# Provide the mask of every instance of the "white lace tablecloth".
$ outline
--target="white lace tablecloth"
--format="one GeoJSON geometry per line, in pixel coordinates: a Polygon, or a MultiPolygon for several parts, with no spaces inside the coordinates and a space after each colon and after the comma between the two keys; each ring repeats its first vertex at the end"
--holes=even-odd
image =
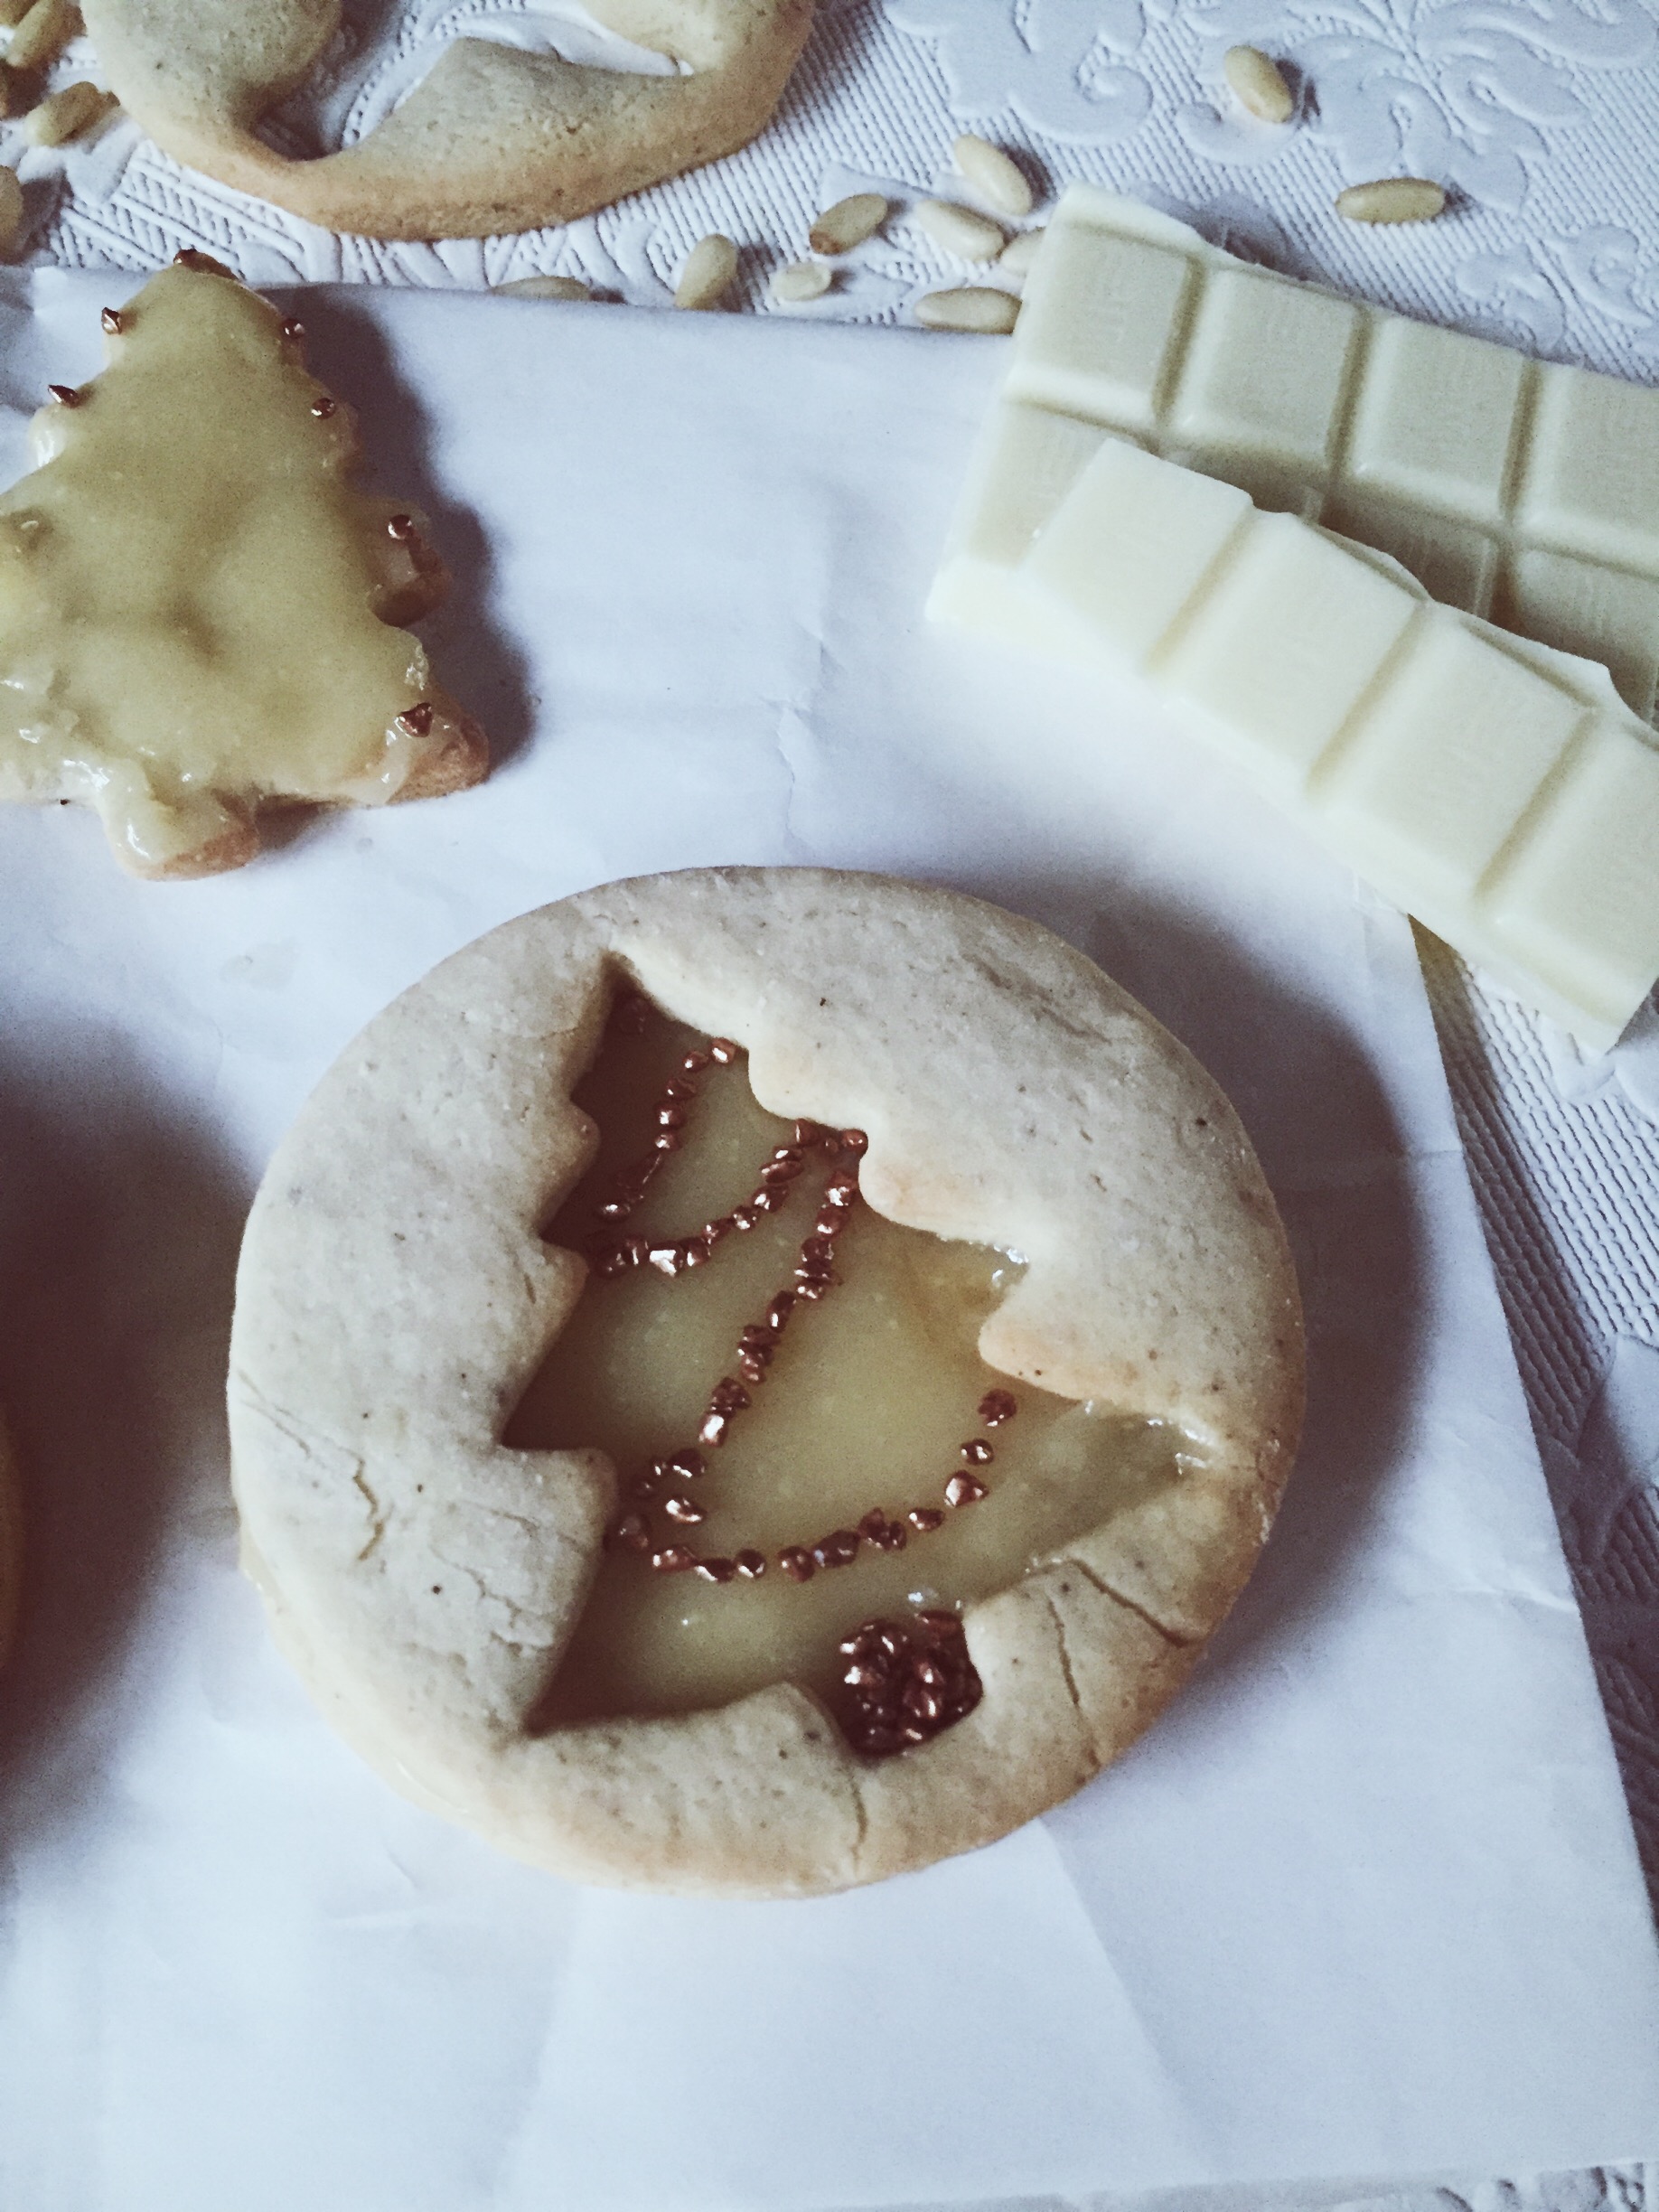
{"type": "MultiPolygon", "coordinates": [[[[29,258],[80,266],[155,267],[185,244],[207,248],[258,284],[342,279],[467,288],[548,271],[582,276],[605,295],[666,307],[679,265],[698,237],[717,229],[743,248],[734,308],[876,322],[905,321],[921,293],[974,277],[932,246],[905,211],[928,192],[957,193],[950,143],[971,127],[1015,152],[1045,198],[1074,176],[1106,182],[1178,214],[1237,250],[1368,299],[1642,381],[1659,378],[1659,22],[1647,0],[820,0],[817,28],[773,127],[741,155],[566,228],[496,239],[408,246],[330,235],[183,172],[122,119],[61,152],[25,150],[15,126],[0,127],[0,155],[26,183],[29,258]],[[781,311],[766,292],[770,271],[803,252],[812,214],[860,186],[884,190],[899,210],[817,303],[781,311]],[[1399,172],[1430,175],[1450,188],[1446,217],[1407,230],[1345,226],[1331,211],[1341,185],[1399,172]],[[1221,54],[1245,41],[1288,61],[1300,90],[1297,122],[1272,131],[1238,114],[1221,83],[1221,54]]],[[[1652,1005],[1613,1055],[1587,1064],[1566,1038],[1425,941],[1424,961],[1467,1154],[1593,1650],[1653,1894],[1659,1901],[1659,1014],[1652,1005]]],[[[428,49],[463,31],[593,53],[592,27],[518,0],[356,0],[324,80],[282,118],[296,145],[358,136],[419,70],[428,49]]],[[[1248,2191],[1239,2201],[1384,2212],[1645,2212],[1659,2168],[1636,2165],[1567,2175],[1431,2181],[1403,2197],[1353,2181],[1319,2191],[1248,2191]]],[[[1144,2212],[1196,2212],[1190,2195],[1142,2200],[1144,2212]]],[[[97,73],[83,47],[61,74],[97,73]]]]}

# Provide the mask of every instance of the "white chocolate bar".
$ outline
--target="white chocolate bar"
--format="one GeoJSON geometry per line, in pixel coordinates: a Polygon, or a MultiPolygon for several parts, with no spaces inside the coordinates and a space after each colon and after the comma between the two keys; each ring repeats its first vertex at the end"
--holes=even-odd
{"type": "Polygon", "coordinates": [[[1438,599],[1608,667],[1622,698],[1649,721],[1659,708],[1659,390],[1530,360],[1495,344],[1365,306],[1238,261],[1172,219],[1092,186],[1069,189],[1046,230],[1027,283],[1007,385],[1009,397],[1132,436],[1165,456],[1239,484],[1260,504],[1318,522],[1398,558],[1438,599]]]}
{"type": "Polygon", "coordinates": [[[1179,721],[1222,752],[1345,860],[1467,957],[1598,1049],[1612,1044],[1659,974],[1659,742],[1616,695],[1605,671],[1435,602],[1402,567],[1287,513],[1263,511],[1241,490],[1070,417],[1005,398],[994,409],[929,613],[1029,648],[1151,681],[1179,721]]]}

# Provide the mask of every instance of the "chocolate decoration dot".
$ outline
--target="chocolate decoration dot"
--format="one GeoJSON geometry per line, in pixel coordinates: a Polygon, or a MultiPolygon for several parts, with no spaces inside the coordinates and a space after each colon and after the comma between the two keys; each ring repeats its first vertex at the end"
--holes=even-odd
{"type": "MultiPolygon", "coordinates": [[[[281,336],[291,343],[296,343],[305,338],[305,324],[296,317],[289,317],[281,323],[281,336]]],[[[394,518],[407,521],[408,518],[394,518]]]]}
{"type": "Polygon", "coordinates": [[[937,1509],[927,1507],[919,1507],[908,1510],[904,1517],[914,1530],[923,1534],[933,1532],[943,1524],[944,1514],[937,1509]]]}
{"type": "Polygon", "coordinates": [[[196,273],[210,274],[235,280],[234,272],[224,264],[201,249],[187,246],[176,252],[173,258],[174,266],[183,267],[196,273]]]}
{"type": "Polygon", "coordinates": [[[706,1508],[684,1495],[673,1495],[663,1500],[661,1508],[670,1519],[683,1525],[697,1525],[707,1518],[706,1508]]]}
{"type": "Polygon", "coordinates": [[[713,1583],[723,1584],[733,1580],[736,1570],[734,1560],[717,1556],[701,1560],[696,1565],[696,1571],[700,1578],[713,1583]]]}
{"type": "Polygon", "coordinates": [[[705,1474],[707,1464],[700,1452],[691,1448],[684,1448],[670,1455],[661,1464],[666,1470],[688,1480],[694,1480],[705,1474]]]}
{"type": "Polygon", "coordinates": [[[824,1537],[811,1547],[811,1555],[817,1567],[828,1570],[848,1565],[856,1559],[862,1540],[854,1530],[839,1529],[824,1537]]]}
{"type": "Polygon", "coordinates": [[[987,1427],[997,1427],[1014,1418],[1017,1411],[1017,1403],[1012,1393],[1002,1388],[989,1390],[981,1400],[977,1410],[979,1419],[987,1427]]]}
{"type": "Polygon", "coordinates": [[[618,1547],[637,1551],[650,1549],[651,1541],[649,1525],[645,1516],[636,1512],[631,1512],[623,1515],[614,1524],[611,1532],[613,1542],[618,1547]]]}
{"type": "Polygon", "coordinates": [[[81,405],[82,396],[78,389],[62,384],[52,383],[47,386],[48,398],[54,403],[66,408],[74,408],[81,405]]]}
{"type": "Polygon", "coordinates": [[[677,1572],[689,1570],[698,1565],[697,1555],[685,1546],[670,1546],[651,1553],[651,1565],[653,1570],[661,1572],[677,1572]]]}
{"type": "Polygon", "coordinates": [[[754,1580],[764,1574],[765,1565],[764,1555],[756,1550],[745,1549],[736,1553],[734,1561],[738,1576],[754,1580]]]}
{"type": "Polygon", "coordinates": [[[328,394],[323,394],[312,402],[310,411],[314,417],[324,419],[331,417],[337,410],[337,401],[328,394]]]}
{"type": "Polygon", "coordinates": [[[783,1571],[793,1581],[802,1583],[811,1579],[816,1570],[816,1563],[811,1552],[800,1545],[783,1548],[778,1554],[778,1563],[783,1571]]]}
{"type": "Polygon", "coordinates": [[[980,1501],[988,1495],[987,1486],[976,1476],[966,1474],[960,1474],[951,1477],[945,1486],[944,1495],[947,1504],[952,1507],[960,1507],[980,1501]]]}
{"type": "Polygon", "coordinates": [[[961,1636],[964,1633],[961,1618],[955,1614],[941,1608],[923,1608],[917,1613],[916,1619],[935,1640],[961,1636]]]}
{"type": "Polygon", "coordinates": [[[108,335],[119,334],[123,328],[123,319],[119,310],[107,306],[101,310],[100,320],[102,330],[108,335]]]}
{"type": "Polygon", "coordinates": [[[419,701],[399,713],[397,718],[398,726],[408,734],[417,736],[425,736],[430,732],[435,710],[429,701],[419,701]]]}
{"type": "Polygon", "coordinates": [[[687,1074],[699,1073],[711,1064],[711,1054],[699,1050],[693,1050],[683,1056],[680,1063],[682,1072],[687,1074]]]}
{"type": "Polygon", "coordinates": [[[711,1060],[721,1065],[728,1065],[734,1063],[738,1056],[741,1048],[731,1040],[722,1037],[715,1037],[710,1040],[708,1050],[711,1060]]]}
{"type": "Polygon", "coordinates": [[[723,1446],[726,1440],[726,1432],[729,1425],[729,1416],[711,1412],[704,1417],[698,1432],[699,1439],[704,1444],[717,1448],[723,1446]]]}
{"type": "Polygon", "coordinates": [[[682,1140],[678,1131],[663,1130],[659,1133],[653,1141],[653,1148],[660,1153],[669,1153],[680,1149],[682,1140]]]}
{"type": "Polygon", "coordinates": [[[994,1458],[994,1450],[991,1445],[979,1439],[974,1439],[964,1442],[960,1448],[961,1456],[965,1463],[971,1466],[979,1466],[989,1464],[994,1458]]]}
{"type": "Polygon", "coordinates": [[[854,1128],[839,1131],[839,1139],[840,1148],[856,1156],[860,1156],[867,1149],[868,1139],[866,1133],[854,1128]]]}

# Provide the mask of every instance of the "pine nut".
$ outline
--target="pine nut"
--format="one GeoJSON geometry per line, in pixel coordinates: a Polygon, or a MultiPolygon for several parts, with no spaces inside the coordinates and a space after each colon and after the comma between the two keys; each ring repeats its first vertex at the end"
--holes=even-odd
{"type": "Polygon", "coordinates": [[[1268,124],[1281,125],[1289,121],[1294,111],[1294,97],[1280,70],[1270,57],[1251,46],[1236,46],[1226,51],[1223,65],[1227,82],[1242,106],[1253,116],[1268,124]]]}
{"type": "Polygon", "coordinates": [[[998,270],[1017,280],[1023,280],[1029,273],[1034,265],[1045,234],[1044,229],[1039,228],[1016,235],[998,260],[998,270]]]}
{"type": "Polygon", "coordinates": [[[737,267],[737,247],[729,238],[717,233],[706,236],[693,248],[681,270],[674,296],[675,307],[693,311],[706,311],[714,308],[733,282],[737,267]]]}
{"type": "Polygon", "coordinates": [[[23,136],[30,144],[43,147],[59,146],[85,133],[118,104],[112,94],[107,93],[89,80],[76,80],[44,99],[27,115],[23,124],[23,136]]]}
{"type": "Polygon", "coordinates": [[[956,258],[975,262],[987,262],[997,258],[1007,245],[1006,234],[997,223],[953,203],[930,200],[920,202],[914,210],[915,221],[935,244],[956,258]]]}
{"type": "Polygon", "coordinates": [[[874,193],[860,193],[845,197],[820,214],[809,232],[809,244],[814,253],[833,257],[848,253],[872,236],[888,218],[889,207],[885,196],[874,193]]]}
{"type": "Polygon", "coordinates": [[[832,272],[821,262],[802,259],[775,270],[771,279],[770,287],[773,297],[783,305],[807,302],[821,296],[830,289],[832,272]]]}
{"type": "Polygon", "coordinates": [[[591,288],[580,279],[558,275],[534,275],[492,286],[494,294],[510,296],[588,302],[594,297],[591,288]]]}
{"type": "Polygon", "coordinates": [[[76,0],[34,0],[13,33],[5,56],[7,65],[17,70],[31,71],[43,69],[58,58],[71,39],[81,34],[84,27],[76,0]]]}
{"type": "Polygon", "coordinates": [[[915,303],[916,320],[926,328],[1005,334],[1012,331],[1019,311],[1019,301],[1008,293],[987,287],[962,287],[929,294],[915,303]]]}
{"type": "Polygon", "coordinates": [[[1444,190],[1438,183],[1420,178],[1403,177],[1373,181],[1348,187],[1338,194],[1335,202],[1336,212],[1350,220],[1369,223],[1395,223],[1429,220],[1442,213],[1447,201],[1444,190]]]}
{"type": "Polygon", "coordinates": [[[954,141],[953,155],[958,170],[967,183],[988,205],[1012,218],[1023,218],[1031,212],[1035,197],[1026,177],[1004,151],[975,134],[963,134],[954,141]]]}
{"type": "Polygon", "coordinates": [[[25,215],[24,198],[20,182],[13,168],[0,166],[0,253],[8,256],[15,250],[23,236],[25,215]]]}

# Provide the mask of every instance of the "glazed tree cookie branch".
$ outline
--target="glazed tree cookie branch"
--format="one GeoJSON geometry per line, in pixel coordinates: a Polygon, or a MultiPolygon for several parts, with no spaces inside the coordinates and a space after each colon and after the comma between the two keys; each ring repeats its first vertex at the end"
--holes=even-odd
{"type": "Polygon", "coordinates": [[[52,385],[32,435],[37,467],[0,500],[0,800],[77,801],[98,811],[117,858],[138,875],[196,876],[239,866],[258,850],[260,812],[296,802],[371,805],[448,792],[480,780],[489,762],[484,735],[434,680],[423,644],[401,626],[442,598],[448,578],[415,511],[356,488],[360,448],[352,412],[305,370],[302,329],[202,254],[188,249],[126,305],[102,314],[109,367],[85,386],[52,385]]]}
{"type": "MultiPolygon", "coordinates": [[[[729,869],[647,879],[584,894],[510,924],[450,960],[379,1017],[327,1075],[276,1155],[252,1213],[239,1267],[230,1389],[233,1467],[245,1551],[278,1638],[329,1716],[395,1786],[529,1861],[582,1879],[717,1894],[805,1895],[876,1879],[989,1841],[1071,1793],[1134,1739],[1180,1686],[1248,1574],[1269,1529],[1300,1428],[1301,1337],[1294,1279],[1277,1214],[1236,1117],[1189,1054],[1085,959],[1031,923],[955,895],[821,870],[729,869]],[[755,1098],[769,1115],[868,1133],[859,1181],[868,1205],[911,1232],[1020,1254],[1024,1270],[984,1323],[978,1351],[1020,1397],[1021,1389],[1120,1407],[1191,1439],[1181,1478],[1130,1498],[964,1609],[962,1638],[916,1614],[911,1650],[888,1651],[873,1623],[844,1635],[843,1661],[878,1707],[908,1684],[959,1699],[970,1661],[983,1693],[951,1726],[894,1757],[861,1757],[817,1696],[788,1679],[698,1710],[537,1725],[598,1574],[619,1499],[616,1469],[599,1449],[520,1450],[502,1444],[527,1387],[576,1312],[587,1270],[580,1253],[541,1234],[594,1158],[596,1129],[571,1095],[594,1063],[616,989],[638,989],[679,1022],[746,1048],[755,1098]]],[[[721,1608],[843,1589],[824,1576],[806,1588],[772,1579],[709,1591],[721,1608]]],[[[645,1572],[644,1587],[682,1589],[695,1580],[645,1572]]],[[[970,1535],[995,1501],[959,1518],[970,1535]]]]}
{"type": "Polygon", "coordinates": [[[595,0],[591,12],[603,27],[675,62],[677,74],[649,76],[582,65],[488,40],[461,38],[446,47],[414,92],[358,145],[314,160],[285,157],[257,136],[260,120],[303,82],[339,27],[342,0],[273,0],[254,8],[228,0],[91,0],[84,11],[102,65],[124,106],[170,155],[220,182],[263,198],[326,229],[389,239],[491,236],[571,220],[632,192],[738,150],[769,122],[811,27],[813,0],[595,0]]]}

